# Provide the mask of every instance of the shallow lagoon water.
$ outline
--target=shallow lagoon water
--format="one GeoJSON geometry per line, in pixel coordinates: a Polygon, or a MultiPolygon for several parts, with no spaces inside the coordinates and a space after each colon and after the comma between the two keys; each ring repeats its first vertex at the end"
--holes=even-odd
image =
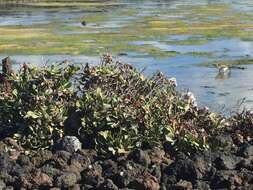
{"type": "Polygon", "coordinates": [[[253,65],[243,65],[246,70],[233,69],[229,77],[222,79],[217,78],[218,70],[212,63],[234,60],[253,59],[253,2],[249,0],[236,1],[224,0],[211,1],[210,0],[148,1],[127,1],[119,0],[112,3],[95,3],[88,6],[81,4],[80,6],[52,8],[25,6],[0,10],[0,58],[10,55],[15,62],[14,67],[18,68],[20,63],[29,62],[35,65],[41,65],[68,60],[77,63],[96,63],[100,60],[99,56],[104,52],[110,52],[119,60],[130,63],[141,69],[145,68],[145,74],[150,75],[159,70],[171,77],[176,77],[178,81],[178,89],[183,90],[190,89],[196,96],[200,105],[207,106],[211,109],[224,113],[236,109],[240,100],[246,98],[242,105],[253,109],[253,65]],[[81,21],[86,21],[86,26],[81,25],[81,21]]]}

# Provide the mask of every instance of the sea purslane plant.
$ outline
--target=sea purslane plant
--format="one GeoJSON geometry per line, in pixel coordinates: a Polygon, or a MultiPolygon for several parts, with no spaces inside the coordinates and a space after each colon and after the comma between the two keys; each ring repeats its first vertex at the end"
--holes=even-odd
{"type": "MultiPolygon", "coordinates": [[[[205,138],[198,135],[198,131],[192,127],[183,126],[183,117],[193,106],[178,93],[175,88],[175,83],[167,78],[161,73],[156,74],[150,78],[146,78],[137,70],[130,65],[117,62],[113,64],[111,59],[107,57],[101,65],[95,66],[86,65],[81,74],[79,91],[82,97],[77,101],[77,110],[81,119],[81,127],[77,128],[79,138],[84,142],[90,142],[100,152],[104,154],[121,154],[138,147],[162,146],[166,141],[175,146],[177,142],[189,144],[188,152],[194,149],[203,149],[207,148],[205,138]]],[[[182,149],[181,145],[176,148],[182,149]]]]}
{"type": "Polygon", "coordinates": [[[211,112],[205,112],[200,110],[182,94],[177,91],[175,80],[168,79],[161,73],[157,73],[150,77],[146,77],[131,65],[113,61],[111,55],[105,55],[100,65],[91,65],[87,64],[82,69],[74,65],[55,65],[39,68],[24,66],[18,71],[4,78],[9,89],[1,88],[0,95],[0,132],[1,138],[12,137],[25,148],[34,150],[52,147],[57,140],[65,135],[73,135],[79,138],[85,147],[94,148],[103,155],[116,155],[126,153],[136,148],[142,148],[156,146],[162,146],[167,142],[177,150],[181,150],[189,153],[196,150],[202,150],[208,148],[208,135],[210,131],[221,126],[222,118],[214,116],[211,112]]]}
{"type": "Polygon", "coordinates": [[[70,80],[77,70],[77,67],[69,66],[62,68],[59,66],[52,66],[41,68],[31,68],[26,65],[24,65],[19,71],[8,77],[9,84],[12,89],[8,91],[4,90],[1,91],[0,102],[0,109],[1,137],[8,136],[14,137],[20,144],[29,149],[33,149],[46,148],[52,146],[55,141],[60,137],[63,136],[64,128],[64,122],[67,117],[67,108],[70,101],[74,95],[74,90],[70,80]]]}

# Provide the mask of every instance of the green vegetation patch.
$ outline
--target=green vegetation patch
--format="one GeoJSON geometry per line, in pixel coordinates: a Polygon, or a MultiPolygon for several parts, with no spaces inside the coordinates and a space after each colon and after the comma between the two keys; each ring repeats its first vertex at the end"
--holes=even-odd
{"type": "Polygon", "coordinates": [[[191,153],[197,150],[204,150],[209,147],[208,136],[215,130],[223,126],[225,119],[209,111],[197,109],[190,98],[175,90],[175,81],[167,78],[160,72],[150,78],[146,78],[137,70],[128,64],[114,63],[110,55],[104,55],[101,64],[96,66],[87,65],[81,69],[73,65],[66,65],[62,63],[57,66],[50,66],[39,68],[32,68],[24,64],[17,73],[6,72],[2,75],[0,103],[0,137],[13,137],[20,144],[28,150],[33,150],[49,148],[60,138],[65,135],[73,135],[78,137],[86,148],[94,148],[103,156],[124,154],[134,149],[149,146],[161,146],[165,143],[169,143],[177,150],[181,150],[187,153],[191,153]]]}
{"type": "Polygon", "coordinates": [[[236,65],[234,66],[239,65],[246,65],[253,64],[253,59],[247,58],[243,58],[245,59],[231,60],[224,60],[211,62],[198,64],[200,65],[198,66],[212,67],[216,67],[218,65],[226,65],[231,66],[236,65]]]}

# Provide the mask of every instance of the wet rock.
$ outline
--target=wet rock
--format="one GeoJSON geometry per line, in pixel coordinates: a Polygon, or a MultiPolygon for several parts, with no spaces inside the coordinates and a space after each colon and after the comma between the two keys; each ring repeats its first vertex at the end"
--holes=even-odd
{"type": "Polygon", "coordinates": [[[100,185],[98,189],[101,190],[118,190],[118,188],[113,182],[111,179],[106,179],[108,180],[104,180],[106,181],[100,185]]]}
{"type": "Polygon", "coordinates": [[[58,177],[57,178],[55,184],[58,187],[64,188],[68,188],[72,187],[77,183],[77,179],[75,174],[73,173],[64,173],[64,174],[58,177]]]}
{"type": "Polygon", "coordinates": [[[151,161],[149,156],[147,152],[139,149],[138,149],[134,151],[133,151],[130,156],[131,159],[133,159],[133,161],[146,167],[148,167],[150,165],[151,161]]]}
{"type": "Polygon", "coordinates": [[[62,150],[72,153],[76,152],[76,151],[81,149],[82,147],[82,145],[78,138],[74,136],[67,136],[63,137],[63,139],[59,139],[56,144],[55,147],[56,150],[62,150]]]}
{"type": "Polygon", "coordinates": [[[242,145],[239,149],[237,153],[238,156],[241,156],[245,158],[253,157],[253,145],[251,145],[247,143],[246,143],[242,145]]]}

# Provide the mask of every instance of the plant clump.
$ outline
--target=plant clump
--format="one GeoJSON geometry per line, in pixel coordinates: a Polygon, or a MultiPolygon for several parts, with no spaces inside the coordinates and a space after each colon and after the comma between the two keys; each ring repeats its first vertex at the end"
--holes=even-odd
{"type": "Polygon", "coordinates": [[[75,72],[77,68],[70,66],[63,68],[53,66],[42,68],[31,68],[24,64],[23,67],[17,72],[8,77],[8,80],[11,86],[11,91],[9,92],[2,90],[0,97],[0,109],[1,137],[8,135],[13,137],[24,146],[30,149],[46,148],[52,146],[55,141],[64,135],[64,122],[67,117],[67,106],[74,94],[74,90],[70,80],[75,72]]]}
{"type": "Polygon", "coordinates": [[[176,150],[181,150],[189,153],[199,150],[204,150],[208,148],[208,138],[212,131],[224,125],[224,119],[208,111],[199,109],[188,97],[176,90],[176,82],[166,77],[161,73],[154,74],[149,79],[131,65],[113,61],[112,57],[108,54],[103,57],[101,64],[93,66],[88,64],[81,69],[74,65],[60,65],[38,68],[31,68],[25,65],[17,72],[5,77],[11,87],[9,92],[2,89],[0,101],[0,130],[1,138],[8,137],[14,137],[18,143],[30,150],[51,148],[55,142],[64,136],[70,135],[78,137],[85,147],[94,148],[102,155],[115,155],[124,154],[136,148],[160,147],[169,144],[176,150]]]}

